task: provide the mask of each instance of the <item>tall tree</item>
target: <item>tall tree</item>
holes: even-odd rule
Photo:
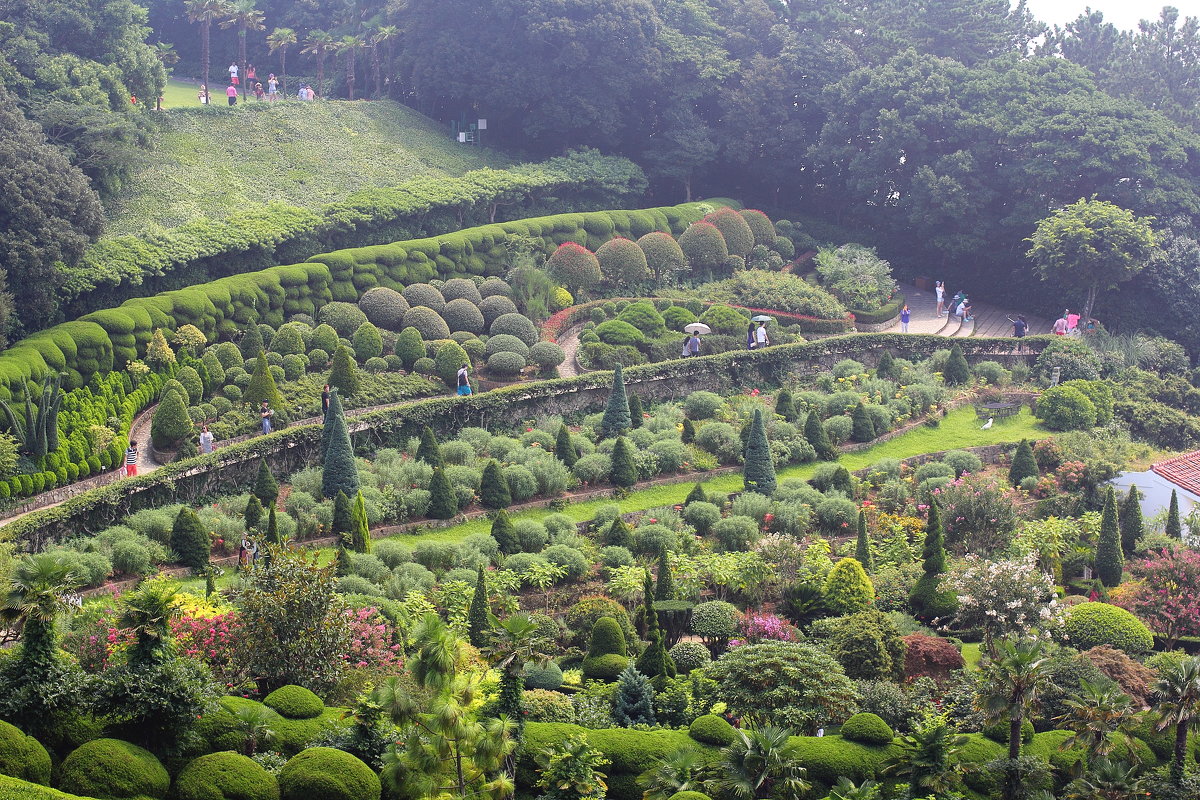
[[[1096,574],[1106,587],[1116,586],[1121,582],[1124,564],[1114,490],[1110,486],[1105,493],[1103,510],[1095,560]]]
[[[767,437],[761,409],[755,408],[746,446],[744,469],[744,486],[746,490],[756,492],[770,497],[775,492],[777,483],[769,441]]]
[[[869,574],[874,569],[873,561],[867,529],[866,518],[865,512],[860,509],[858,514],[857,525],[857,536],[855,553],[855,557]]]
[[[1134,554],[1138,542],[1144,534],[1144,525],[1140,502],[1141,494],[1135,485],[1131,485],[1129,490],[1121,505],[1119,513],[1119,524],[1122,548],[1125,558],[1129,560]]]
[[[489,644],[488,651],[493,667],[501,673],[500,701],[498,710],[516,722],[518,739],[524,730],[521,702],[524,668],[527,663],[544,663],[548,661],[552,647],[550,642],[542,635],[539,626],[526,614],[518,613],[496,623],[489,632]]]
[[[356,64],[358,51],[366,46],[366,41],[361,36],[346,34],[335,43],[335,52],[344,57],[345,75],[349,100],[355,100],[356,72]]]
[[[402,31],[397,25],[381,25],[374,29],[370,36],[370,43],[375,74],[375,91],[377,99],[383,97],[384,71],[392,72],[394,62],[394,44],[400,38]],[[386,53],[386,62],[383,58],[380,51],[382,47]]]
[[[1180,520],[1177,491],[1173,488],[1171,494],[1168,510],[1168,514],[1165,526],[1165,534],[1175,540],[1182,540],[1182,528]]]
[[[226,18],[220,24],[223,29],[237,27],[239,68],[241,77],[241,85],[243,100],[246,96],[249,82],[246,77],[247,69],[247,35],[249,31],[260,31],[265,29],[263,13],[256,6],[256,0],[232,0],[227,7]]]
[[[1022,724],[1036,705],[1040,694],[1051,682],[1048,657],[1041,642],[1037,640],[1028,640],[1015,643],[1003,639],[997,644],[995,656],[989,657],[984,670],[984,678],[980,693],[980,698],[985,715],[992,722],[1008,723],[1008,757],[1010,764],[1020,757]],[[1017,796],[1013,785],[1005,786],[1005,796],[1011,798]],[[1015,779],[1016,770],[1009,769],[1005,773],[1008,785]]]
[[[189,21],[200,25],[201,69],[202,83],[205,93],[206,103],[211,95],[208,89],[210,83],[211,59],[210,37],[212,24],[225,18],[228,14],[229,4],[224,0],[185,0],[184,8]]]
[[[617,436],[631,429],[631,414],[621,364],[614,369],[609,397],[599,427],[599,433],[602,438]]]
[[[293,29],[286,27],[276,27],[267,38],[267,43],[271,53],[280,52],[280,93],[287,96],[287,88],[286,83],[287,77],[286,66],[287,50],[298,42],[297,32]]]
[[[337,41],[333,35],[325,31],[319,30],[311,30],[306,38],[301,53],[314,55],[317,63],[317,87],[316,92],[319,97],[324,97],[325,73],[324,69],[326,56],[335,51]]]
[[[355,495],[360,487],[355,456],[343,413],[336,393],[331,398],[330,409],[324,423],[323,438],[325,445],[324,457],[322,463],[322,493],[327,498],[336,497],[339,492],[345,492],[349,496]]]
[[[1184,762],[1186,757],[1188,732],[1200,721],[1200,657],[1193,656],[1176,663],[1166,663],[1160,670],[1160,676],[1152,687],[1152,714],[1160,731],[1173,727],[1175,737],[1173,758],[1170,770],[1172,782],[1181,784],[1184,773]]]

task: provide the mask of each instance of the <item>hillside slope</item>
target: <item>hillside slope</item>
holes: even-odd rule
[[[249,103],[229,109],[221,97],[222,106],[179,108],[161,112],[154,144],[123,195],[110,205],[108,235],[137,233],[152,225],[170,228],[199,215],[217,219],[233,218],[242,209],[273,202],[313,208],[365,187],[396,184],[418,175],[456,175],[485,166],[502,167],[512,161],[495,151],[453,142],[446,127],[400,104],[389,101],[356,101]]]

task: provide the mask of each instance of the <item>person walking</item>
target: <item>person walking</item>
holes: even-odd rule
[[[751,350],[755,349],[756,343],[756,334],[754,322],[748,324],[747,335],[747,348]]]
[[[230,78],[230,83],[235,86],[239,86],[239,74],[238,76],[239,69],[236,63],[231,63],[228,69],[228,71]]]
[[[214,453],[214,436],[209,430],[206,424],[202,426],[202,430],[199,437],[199,441],[201,454],[207,455]]]
[[[1066,334],[1068,324],[1064,313],[1064,316],[1059,317],[1055,322],[1053,326],[1053,334],[1057,336],[1065,336]]]
[[[1027,334],[1028,324],[1023,316],[1019,315],[1016,320],[1009,318],[1009,320],[1013,326],[1013,336],[1017,338],[1022,338]]]
[[[272,433],[272,426],[271,422],[274,412],[269,406],[268,401],[264,399],[261,404],[260,413],[262,424],[262,431],[263,435]]]
[[[457,373],[457,395],[462,396],[470,395],[472,391],[469,380],[468,364],[463,363]]]
[[[226,92],[228,104],[230,106],[236,106],[238,95],[238,90],[236,85],[231,84],[227,88]]]
[[[697,333],[693,333],[687,344],[687,354],[691,357],[700,356],[701,342],[699,335]]]
[[[910,310],[907,304],[905,303],[900,312],[901,333],[909,333],[909,324],[911,315]]]
[[[267,89],[268,102],[275,102],[278,98],[278,81],[273,74],[268,78]]]
[[[138,473],[137,461],[138,457],[138,441],[131,439],[128,447],[125,452],[124,463],[124,477],[136,477]]]
[[[322,415],[323,419],[327,417],[330,404],[330,385],[328,383],[324,385],[321,395],[321,401]]]
[[[765,322],[760,322],[755,334],[756,342],[756,350],[770,345],[770,342],[767,330],[765,326]]]
[[[942,316],[945,304],[945,291],[944,282],[938,280],[935,284],[936,302],[937,300],[936,311],[936,316]]]

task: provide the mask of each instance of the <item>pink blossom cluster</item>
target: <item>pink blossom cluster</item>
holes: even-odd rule
[[[346,616],[351,633],[349,647],[342,657],[348,665],[358,668],[370,667],[383,670],[396,670],[403,666],[403,653],[393,626],[383,618],[375,608],[366,608],[346,611]]]
[[[754,611],[748,611],[741,618],[738,625],[738,631],[742,639],[751,642],[770,640],[793,642],[798,641],[800,637],[797,629],[786,620],[778,615]]]

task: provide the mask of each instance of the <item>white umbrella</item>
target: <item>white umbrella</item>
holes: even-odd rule
[[[707,334],[711,333],[711,328],[704,323],[697,322],[691,323],[684,326],[684,331],[688,333],[703,334]]]
[[[751,318],[751,321],[758,322],[762,322],[773,321],[773,317],[765,315],[758,315]]]

